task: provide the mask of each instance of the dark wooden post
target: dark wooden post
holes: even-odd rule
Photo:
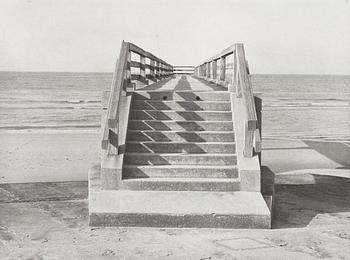
[[[220,81],[225,81],[226,67],[226,59],[225,57],[221,57],[220,60]]]
[[[213,63],[212,72],[212,76],[214,80],[217,79],[217,60],[213,60],[212,65]]]
[[[140,56],[140,81],[144,82],[145,83],[146,83],[146,79],[145,66],[145,56],[141,55]]]
[[[152,59],[150,59],[150,78],[154,81],[156,81],[155,74],[155,61]]]

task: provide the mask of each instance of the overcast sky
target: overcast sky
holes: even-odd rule
[[[108,72],[114,70],[114,64],[122,40],[130,41],[151,52],[173,65],[197,65],[204,60],[236,42],[243,42],[252,73],[319,74],[350,74],[350,0],[259,0],[138,0],[109,0],[0,0],[0,70],[11,71],[65,71]]]

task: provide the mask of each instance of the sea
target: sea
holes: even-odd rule
[[[102,91],[110,89],[112,73],[23,72],[0,72],[0,131],[16,131],[20,132],[47,131],[99,131],[101,122],[101,99]],[[280,75],[254,74],[251,77],[254,92],[263,99],[263,138],[311,139],[350,142],[350,75]]]

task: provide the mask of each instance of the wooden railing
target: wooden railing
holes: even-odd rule
[[[195,68],[194,66],[182,65],[178,65],[180,66],[176,66],[172,67],[174,68],[174,74],[194,74],[194,70]]]
[[[132,80],[136,80],[148,84],[150,80],[154,82],[170,76],[173,74],[173,66],[172,66],[161,59],[150,53],[131,43],[123,41],[121,47],[119,57],[117,60],[109,97],[106,116],[104,121],[102,124],[102,129],[103,135],[101,145],[103,150],[108,150],[107,154],[118,154],[119,119],[121,97],[126,96],[127,94],[128,87],[133,86]],[[139,55],[139,61],[132,60],[132,53]],[[133,73],[131,68],[139,68],[139,73]]]
[[[242,150],[244,157],[252,157],[256,153],[260,153],[261,149],[261,118],[260,113],[261,107],[261,103],[260,99],[256,97],[254,98],[251,81],[250,82],[248,63],[245,57],[244,46],[240,42],[229,47],[223,51],[207,60],[203,63],[195,68],[195,75],[206,80],[214,82],[220,85],[228,86],[228,92],[235,92],[237,98],[242,98],[244,101],[244,111],[234,111],[237,113],[243,113],[244,117],[244,126],[242,126],[244,130],[243,151]],[[227,64],[226,60],[229,55],[233,55],[233,63],[231,67],[232,77],[231,82],[228,83],[226,78],[227,70]]]

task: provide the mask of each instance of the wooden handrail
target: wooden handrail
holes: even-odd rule
[[[132,43],[123,41],[121,45],[119,56],[116,63],[115,71],[113,77],[109,99],[108,101],[107,114],[103,123],[102,128],[103,135],[101,145],[103,150],[108,150],[108,153],[118,153],[119,120],[120,106],[120,100],[122,96],[126,96],[127,92],[127,86],[129,86],[132,80],[138,80],[144,83],[148,84],[148,79],[155,81],[163,79],[173,74],[173,66],[172,66],[154,55],[144,50]],[[140,61],[131,61],[131,52],[137,53],[140,57]],[[132,74],[131,67],[140,68],[140,74]],[[146,58],[150,59],[150,64],[146,64]],[[149,73],[147,74],[145,69],[149,69]]]
[[[244,102],[245,111],[237,111],[244,114],[244,138],[243,142],[244,146],[243,153],[244,157],[252,157],[254,154],[254,147],[256,152],[260,152],[261,148],[261,130],[258,125],[258,121],[252,86],[249,75],[249,70],[247,61],[245,57],[244,47],[242,43],[237,43],[227,48],[218,54],[206,60],[206,61],[195,68],[195,75],[206,80],[214,82],[218,84],[227,86],[229,92],[236,92],[237,98],[243,98]],[[234,55],[234,61],[232,71],[233,76],[231,84],[227,84],[226,79],[226,72],[227,66],[226,61],[226,57],[232,54]],[[220,61],[219,75],[218,73],[218,61]]]

